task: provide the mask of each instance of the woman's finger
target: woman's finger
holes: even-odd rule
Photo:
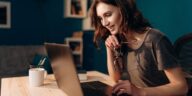
[[[114,48],[118,48],[119,47],[119,43],[116,37],[117,36],[111,35],[109,39],[110,39],[113,44]]]
[[[112,51],[116,45],[115,42],[115,41],[112,37],[111,35],[106,39],[105,44],[105,45],[111,49]]]
[[[106,46],[110,48],[110,41],[109,43],[106,39],[105,44]]]
[[[125,89],[121,89],[116,93],[117,95],[118,96],[128,96],[129,95],[128,91],[127,93]]]
[[[108,37],[109,42],[111,42],[111,44],[114,48],[116,46],[115,41],[111,35]]]
[[[128,91],[131,90],[131,85],[129,81],[130,80],[123,80],[125,81],[121,81],[114,86],[113,88],[113,92],[116,93],[121,89],[124,89]]]
[[[110,36],[112,37],[116,45],[119,46],[119,42],[116,36],[114,35]]]
[[[113,92],[116,93],[121,89],[123,89],[122,85],[123,87],[123,83],[121,82],[119,83],[117,83],[113,88]]]

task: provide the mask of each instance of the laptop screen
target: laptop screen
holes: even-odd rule
[[[64,44],[46,43],[45,42],[45,47],[49,58],[50,60],[53,71],[58,87],[62,90],[69,96],[83,96],[82,90],[80,86],[80,82],[75,67],[72,56],[72,53],[69,47],[70,46],[68,46]]]
[[[108,85],[98,81],[93,81],[80,84],[80,83],[75,66],[74,62],[73,61],[72,52],[69,46],[64,44],[46,43],[45,44],[46,50],[51,63],[52,69],[57,83],[58,87],[62,90],[69,96],[112,96],[111,92],[112,88],[112,87]]]

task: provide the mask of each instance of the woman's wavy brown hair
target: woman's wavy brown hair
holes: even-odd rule
[[[122,21],[119,35],[122,36],[129,38],[135,38],[132,35],[131,31],[128,30],[131,30],[135,32],[144,32],[145,28],[150,26],[150,23],[143,17],[141,13],[138,9],[136,5],[135,0],[93,0],[92,4],[90,8],[91,23],[95,28],[94,38],[93,40],[96,46],[98,47],[98,43],[100,39],[101,39],[105,40],[110,34],[109,30],[104,27],[101,23],[100,20],[97,15],[96,8],[98,4],[99,3],[101,2],[118,7],[119,8],[121,12],[120,12],[122,16]]]

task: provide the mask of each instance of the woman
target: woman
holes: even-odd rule
[[[92,23],[95,28],[95,32],[94,41],[97,46],[99,39],[105,40],[105,42],[107,53],[107,64],[108,70],[110,77],[117,82],[113,89],[113,93],[118,95],[123,94],[128,94],[134,96],[181,96],[187,94],[187,85],[181,69],[179,65],[175,59],[174,54],[171,43],[165,35],[159,31],[151,27],[148,21],[145,19],[137,8],[134,0],[93,0],[90,11]]]

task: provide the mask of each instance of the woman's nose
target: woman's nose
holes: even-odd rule
[[[110,22],[106,19],[104,19],[103,22],[103,26],[106,26],[104,27],[109,26]]]

